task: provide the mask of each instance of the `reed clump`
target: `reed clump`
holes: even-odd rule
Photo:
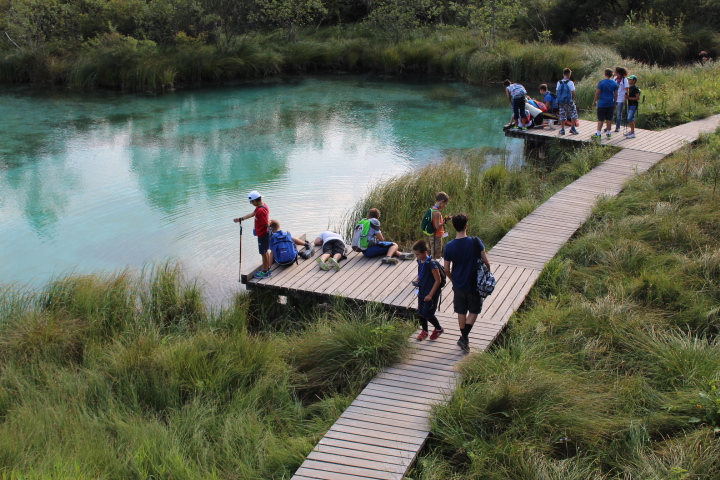
[[[300,465],[321,434],[335,421],[357,392],[375,373],[404,354],[410,327],[378,307],[359,309],[339,303],[331,306],[321,315],[311,310],[294,329],[285,333],[272,328],[271,318],[258,323],[249,295],[239,295],[226,307],[211,309],[205,305],[199,282],[184,277],[178,264],[168,263],[146,268],[143,272],[63,276],[36,290],[3,285],[0,295],[0,469],[2,478],[238,478],[249,479],[288,478]]]
[[[366,216],[370,208],[380,208],[384,236],[404,248],[410,248],[415,241],[424,237],[421,228],[422,216],[433,203],[437,192],[444,191],[450,196],[450,202],[443,215],[464,212],[470,216],[469,233],[480,236],[489,247],[495,244],[518,222],[533,211],[539,204],[566,185],[583,175],[613,154],[615,149],[588,144],[577,150],[566,150],[561,147],[552,147],[543,162],[533,162],[520,166],[511,166],[494,151],[485,149],[475,149],[448,152],[442,160],[399,176],[381,181],[345,215],[341,230],[349,233],[357,222]]]
[[[433,424],[434,439],[411,476],[422,479],[451,478],[514,478],[614,479],[637,478],[714,478],[720,474],[719,450],[720,363],[717,273],[718,217],[719,198],[715,188],[715,168],[720,156],[720,133],[702,138],[696,147],[688,147],[630,183],[621,196],[601,201],[590,219],[544,270],[525,308],[515,316],[503,341],[489,352],[475,355],[462,366],[464,381],[448,405],[436,408]]]

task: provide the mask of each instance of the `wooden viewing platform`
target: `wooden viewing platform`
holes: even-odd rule
[[[402,480],[427,438],[430,428],[430,411],[433,404],[447,401],[459,380],[456,365],[465,355],[456,344],[459,333],[456,316],[452,311],[452,293],[450,284],[443,290],[443,298],[437,317],[447,332],[435,341],[415,341],[415,335],[409,340],[414,346],[412,354],[403,362],[386,368],[373,379],[318,443],[292,478],[296,480],[324,479],[329,480]],[[713,131],[717,128],[720,115],[659,132],[636,129],[637,139],[628,139],[615,133],[610,141],[603,138],[602,143],[614,145],[624,149],[554,195],[514,227],[488,253],[497,284],[495,291],[487,300],[470,336],[471,349],[481,352],[495,340],[530,291],[545,265],[588,218],[599,196],[616,196],[630,178],[646,171],[667,155],[694,140],[703,132]],[[339,295],[359,301],[373,301],[404,310],[414,310],[417,301],[410,283],[416,273],[416,261],[405,261],[396,266],[381,264],[378,258],[368,260],[353,252],[338,271],[321,271],[316,262],[318,250],[313,258],[292,266],[276,268],[269,279],[255,280],[251,275],[242,277],[249,288],[275,289],[280,294],[300,293],[328,297]],[[510,136],[544,140],[559,137],[557,130],[506,131]],[[595,122],[584,121],[579,135],[564,135],[562,139],[587,142],[595,131]]]

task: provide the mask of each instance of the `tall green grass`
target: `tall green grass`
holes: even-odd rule
[[[0,292],[0,478],[219,478],[274,479],[290,478],[315,443],[375,372],[404,355],[410,326],[377,307],[359,308],[338,303],[321,312],[308,313],[303,324],[288,333],[274,331],[270,318],[258,323],[250,297],[241,294],[223,308],[208,309],[197,282],[184,278],[178,264],[162,264],[141,271],[59,277],[37,291],[4,286]]]
[[[435,203],[436,192],[445,191],[451,199],[443,215],[465,212],[470,216],[469,233],[481,236],[489,246],[494,245],[518,222],[533,211],[539,204],[566,185],[588,172],[615,152],[612,148],[589,145],[576,150],[555,146],[549,150],[544,161],[532,161],[522,166],[510,166],[494,152],[482,149],[449,152],[443,160],[380,182],[345,215],[341,230],[349,233],[358,220],[366,216],[370,208],[380,208],[384,236],[405,248],[410,248],[415,241],[424,237],[420,224],[425,211]],[[447,225],[452,236],[452,227]]]
[[[717,280],[720,200],[715,190],[713,173],[720,155],[720,133],[703,138],[695,149],[688,147],[632,182],[619,197],[602,201],[591,219],[544,270],[525,308],[515,316],[503,341],[491,351],[471,357],[462,367],[464,381],[449,403],[435,410],[433,439],[410,476],[420,479],[525,479],[529,478],[596,479],[662,478],[667,479],[717,478],[720,474],[720,416],[716,415],[720,405],[719,292]]]

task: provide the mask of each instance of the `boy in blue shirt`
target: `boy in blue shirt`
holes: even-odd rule
[[[479,314],[481,313],[484,299],[477,290],[477,269],[476,242],[479,242],[480,257],[490,271],[490,263],[484,246],[480,240],[467,235],[468,215],[461,213],[452,217],[452,223],[457,232],[456,238],[447,244],[444,255],[444,267],[448,280],[452,281],[454,296],[453,302],[454,310],[458,317],[458,322],[461,336],[457,343],[465,352],[469,352],[469,334]]]
[[[603,121],[606,123],[606,134],[607,138],[611,138],[611,132],[614,109],[617,97],[618,85],[612,78],[613,74],[613,70],[608,68],[604,70],[605,79],[599,82],[594,97],[593,106],[597,105],[597,116],[598,120],[597,127],[597,133],[590,138],[597,139],[601,139]]]
[[[549,114],[557,116],[559,113],[558,102],[557,104],[556,96],[549,92],[546,84],[541,84],[539,88],[541,95],[543,95],[543,101],[546,105],[547,111]],[[547,125],[552,126],[552,121],[549,121]]]
[[[413,251],[417,259],[418,267],[418,275],[415,283],[417,286],[416,293],[418,297],[418,314],[420,318],[422,330],[416,339],[423,340],[428,337],[428,321],[434,326],[434,331],[430,336],[430,340],[436,340],[444,331],[435,314],[438,306],[438,302],[440,295],[441,276],[439,270],[439,264],[430,256],[428,244],[424,241],[420,240],[413,245]]]

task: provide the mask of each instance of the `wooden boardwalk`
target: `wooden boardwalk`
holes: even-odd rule
[[[456,344],[459,333],[456,318],[452,311],[451,285],[445,289],[437,317],[447,332],[435,341],[416,341],[414,335],[410,340],[415,346],[411,355],[403,362],[385,369],[373,379],[318,443],[292,478],[296,480],[324,479],[329,480],[400,480],[410,467],[429,434],[431,405],[448,400],[459,380],[456,365],[465,356]],[[562,189],[520,222],[488,252],[498,284],[494,293],[488,298],[470,336],[471,347],[476,351],[482,351],[495,340],[530,291],[545,265],[587,219],[598,197],[617,195],[630,178],[649,169],[668,154],[690,141],[695,141],[701,132],[716,130],[720,115],[660,132],[638,132],[638,139],[614,138],[608,142],[625,148],[586,175]],[[416,301],[410,281],[416,273],[416,262],[408,261],[395,266],[382,265],[377,259],[370,260],[352,253],[339,272],[320,270],[314,259],[287,268],[279,267],[269,280],[248,280],[248,287],[277,289],[278,293],[297,292],[322,296],[340,295],[362,301],[374,301],[402,309],[414,309]],[[579,135],[563,137],[569,140],[587,141],[594,132],[594,124],[590,133],[581,128]],[[550,136],[553,132],[538,129],[516,134],[526,137]]]

